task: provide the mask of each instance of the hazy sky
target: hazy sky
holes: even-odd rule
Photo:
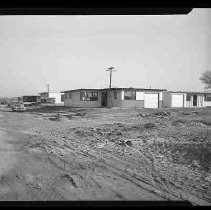
[[[109,86],[109,73],[104,70],[113,65],[117,71],[113,75],[113,86],[118,87],[157,88],[165,88],[171,90],[191,90],[198,91],[203,90],[203,86],[199,80],[201,73],[206,70],[211,70],[211,9],[193,9],[191,13],[187,15],[139,16],[48,16],[0,16],[0,96],[21,96],[25,94],[36,94],[46,90],[46,86],[49,82],[51,91],[59,91],[80,88],[103,88]]]

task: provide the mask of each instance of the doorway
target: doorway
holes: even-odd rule
[[[107,92],[102,92],[101,95],[101,103],[102,107],[107,107]]]
[[[197,95],[193,95],[193,106],[197,106]]]

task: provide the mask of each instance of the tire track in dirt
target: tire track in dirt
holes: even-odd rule
[[[113,165],[118,165],[118,166],[122,165],[123,167],[123,169],[116,168],[112,165],[108,165],[108,163],[106,163],[106,167],[110,166],[109,171],[118,176],[129,181],[137,186],[142,188],[143,189],[148,191],[149,192],[156,192],[156,190],[152,191],[153,190],[148,190],[145,186],[145,188],[141,185],[136,182],[133,181],[135,180],[131,180],[128,176],[125,175],[125,171],[124,166],[126,163],[126,159],[123,163],[123,160],[118,159],[115,157],[111,155],[109,157],[106,157],[106,155],[108,156],[108,153],[105,155],[104,153],[104,159],[108,158],[110,162],[112,159],[112,162],[116,164]],[[149,185],[149,184],[154,187],[156,187],[151,184],[151,183],[144,181],[142,177],[142,179],[138,178],[140,179],[137,179],[138,181]],[[85,157],[87,157],[87,153],[82,151],[85,155]],[[99,167],[99,165],[97,164],[94,165],[97,167]],[[162,198],[166,198],[166,196],[162,196]],[[136,167],[138,164],[137,162]],[[79,151],[76,152],[79,153]],[[108,168],[105,169],[108,170]],[[127,164],[129,164],[128,162]],[[134,165],[134,162],[133,163]]]

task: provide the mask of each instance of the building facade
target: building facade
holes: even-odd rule
[[[41,102],[43,103],[47,103],[60,104],[64,104],[64,95],[63,93],[53,92],[44,92],[40,93]]]
[[[27,103],[36,103],[41,101],[40,98],[40,96],[34,95],[24,95],[26,96],[18,97],[18,101],[19,101]]]
[[[179,92],[173,91],[167,91],[163,93],[163,107],[166,108],[170,108],[191,107],[204,107],[211,106],[211,94],[208,94],[204,92],[187,92],[177,91]]]
[[[159,108],[163,106],[163,92],[167,90],[163,89],[152,89],[130,88],[112,88],[110,89],[107,88],[103,89],[82,89],[63,91],[65,95],[64,104],[65,106],[76,107],[117,107],[128,108],[132,107],[143,108]]]

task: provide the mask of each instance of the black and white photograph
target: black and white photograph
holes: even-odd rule
[[[27,202],[90,202],[95,203],[108,201],[114,204],[120,201],[122,206],[126,202],[143,202],[147,205],[154,205],[175,203],[175,205],[211,206],[211,8],[192,8],[174,12],[170,9],[149,9],[139,14],[110,13],[106,10],[96,10],[96,14],[84,8],[81,12],[60,13],[36,14],[31,10],[27,15],[16,10],[0,10],[0,203]]]

